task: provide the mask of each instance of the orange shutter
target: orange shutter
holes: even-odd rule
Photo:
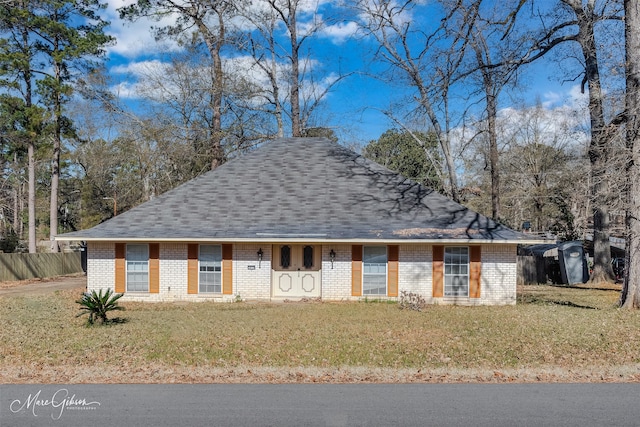
[[[125,243],[115,243],[115,293],[124,293],[125,291],[126,278],[125,263],[125,257],[126,247]]]
[[[432,248],[433,255],[432,270],[432,293],[433,297],[443,297],[444,292],[444,246],[435,246],[435,244]]]
[[[228,295],[233,294],[233,260],[232,262],[233,244],[222,244],[222,282],[223,294]]]
[[[352,248],[352,296],[362,296],[362,269],[363,245],[353,245]]]
[[[188,263],[187,268],[188,272],[187,285],[187,294],[198,294],[198,278],[199,274],[198,270],[199,244],[188,244]]]
[[[481,294],[481,246],[470,246],[470,264],[469,287],[469,298],[480,298]]]
[[[388,296],[393,297],[398,297],[398,281],[399,259],[399,245],[392,245],[388,247],[388,263],[387,261],[388,268]]]
[[[153,243],[149,245],[149,293],[159,293],[159,243]]]

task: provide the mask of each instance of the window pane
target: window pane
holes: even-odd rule
[[[364,247],[363,252],[363,295],[386,295],[386,282],[387,278],[386,274],[387,268],[387,252],[386,247],[383,246],[379,247]]]
[[[221,278],[222,250],[220,245],[200,245],[199,270],[199,293],[222,293]]]
[[[383,247],[364,247],[363,258],[363,263],[382,263],[386,264],[387,260],[387,256],[386,247],[382,246]]]
[[[468,296],[469,288],[469,256],[467,247],[449,247],[445,249],[445,274],[444,272],[445,287],[444,292],[445,296]]]
[[[148,245],[144,244],[128,244],[126,247],[126,269],[127,291],[140,292],[148,292],[149,288],[148,275],[148,260],[149,258]]]
[[[287,268],[290,266],[291,262],[291,247],[289,246],[282,246],[280,249],[280,266],[283,268]]]
[[[303,264],[306,269],[312,268],[313,266],[313,247],[311,246],[305,246],[303,250]]]

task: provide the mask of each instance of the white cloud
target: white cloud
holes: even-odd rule
[[[326,37],[332,40],[332,42],[336,44],[340,44],[350,37],[354,35],[358,32],[359,27],[356,22],[350,21],[352,22],[340,23],[335,25],[331,25],[327,26],[322,30],[321,34]]]
[[[138,93],[138,89],[135,83],[131,83],[125,81],[111,87],[111,92],[119,99],[135,99],[139,97]]]
[[[588,112],[588,99],[586,95],[581,93],[579,86],[575,86],[564,92],[548,92],[542,95],[544,101],[526,106],[512,106],[504,108],[499,111],[497,120],[498,142],[501,150],[506,149],[509,145],[516,144],[522,145],[536,143],[544,144],[558,148],[582,152],[590,140]],[[469,144],[472,138],[483,135],[480,131],[485,124],[476,122],[452,129],[450,136],[451,144],[458,160],[471,156],[476,156],[477,152],[469,149]]]
[[[161,43],[157,42],[152,34],[151,28],[168,25],[175,22],[175,15],[168,15],[159,21],[155,21],[145,18],[141,18],[133,22],[126,21],[119,18],[119,13],[117,9],[135,3],[135,0],[108,0],[107,8],[105,12],[106,18],[111,24],[106,32],[116,39],[116,44],[108,49],[108,52],[117,54],[127,58],[135,58],[141,55],[147,55],[165,51],[175,51],[179,50],[179,46],[174,41],[168,40]]]
[[[115,66],[110,68],[110,73],[121,74],[131,74],[137,77],[142,77],[152,72],[157,72],[165,70],[168,68],[168,64],[162,62],[158,60],[150,60],[148,61],[132,62],[125,64]]]

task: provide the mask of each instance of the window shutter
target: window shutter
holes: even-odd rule
[[[444,246],[434,245],[432,248],[433,255],[432,256],[432,294],[434,298],[443,297],[444,292]]]
[[[389,245],[387,251],[388,249],[388,260],[387,264],[388,276],[388,297],[398,297],[398,283],[399,261],[399,245]]]
[[[481,246],[470,246],[470,259],[469,294],[470,298],[481,298]]]
[[[126,247],[125,243],[116,243],[115,246],[115,293],[124,293],[125,291],[126,278],[125,277],[126,273],[125,268],[125,255]]]
[[[362,269],[363,245],[353,245],[352,248],[352,296],[362,296]]]
[[[223,294],[227,295],[231,295],[233,292],[233,279],[232,275],[233,271],[233,260],[232,262],[233,244],[222,244],[222,280]]]
[[[198,268],[199,244],[188,244],[188,263],[187,294],[198,294],[198,277],[199,275]]]
[[[149,246],[149,293],[159,293],[159,243],[150,243]]]

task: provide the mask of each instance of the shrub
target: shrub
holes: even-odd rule
[[[400,296],[399,309],[408,309],[416,311],[422,311],[422,309],[426,307],[426,302],[424,298],[418,294],[406,291],[402,291]]]
[[[80,312],[76,317],[88,314],[88,324],[93,325],[96,319],[100,320],[100,324],[104,324],[108,323],[107,314],[109,311],[124,310],[125,308],[118,305],[118,301],[124,294],[114,294],[112,290],[108,288],[104,294],[102,288],[98,293],[94,289],[91,293],[87,292],[84,292],[81,298],[76,301],[80,306]]]

